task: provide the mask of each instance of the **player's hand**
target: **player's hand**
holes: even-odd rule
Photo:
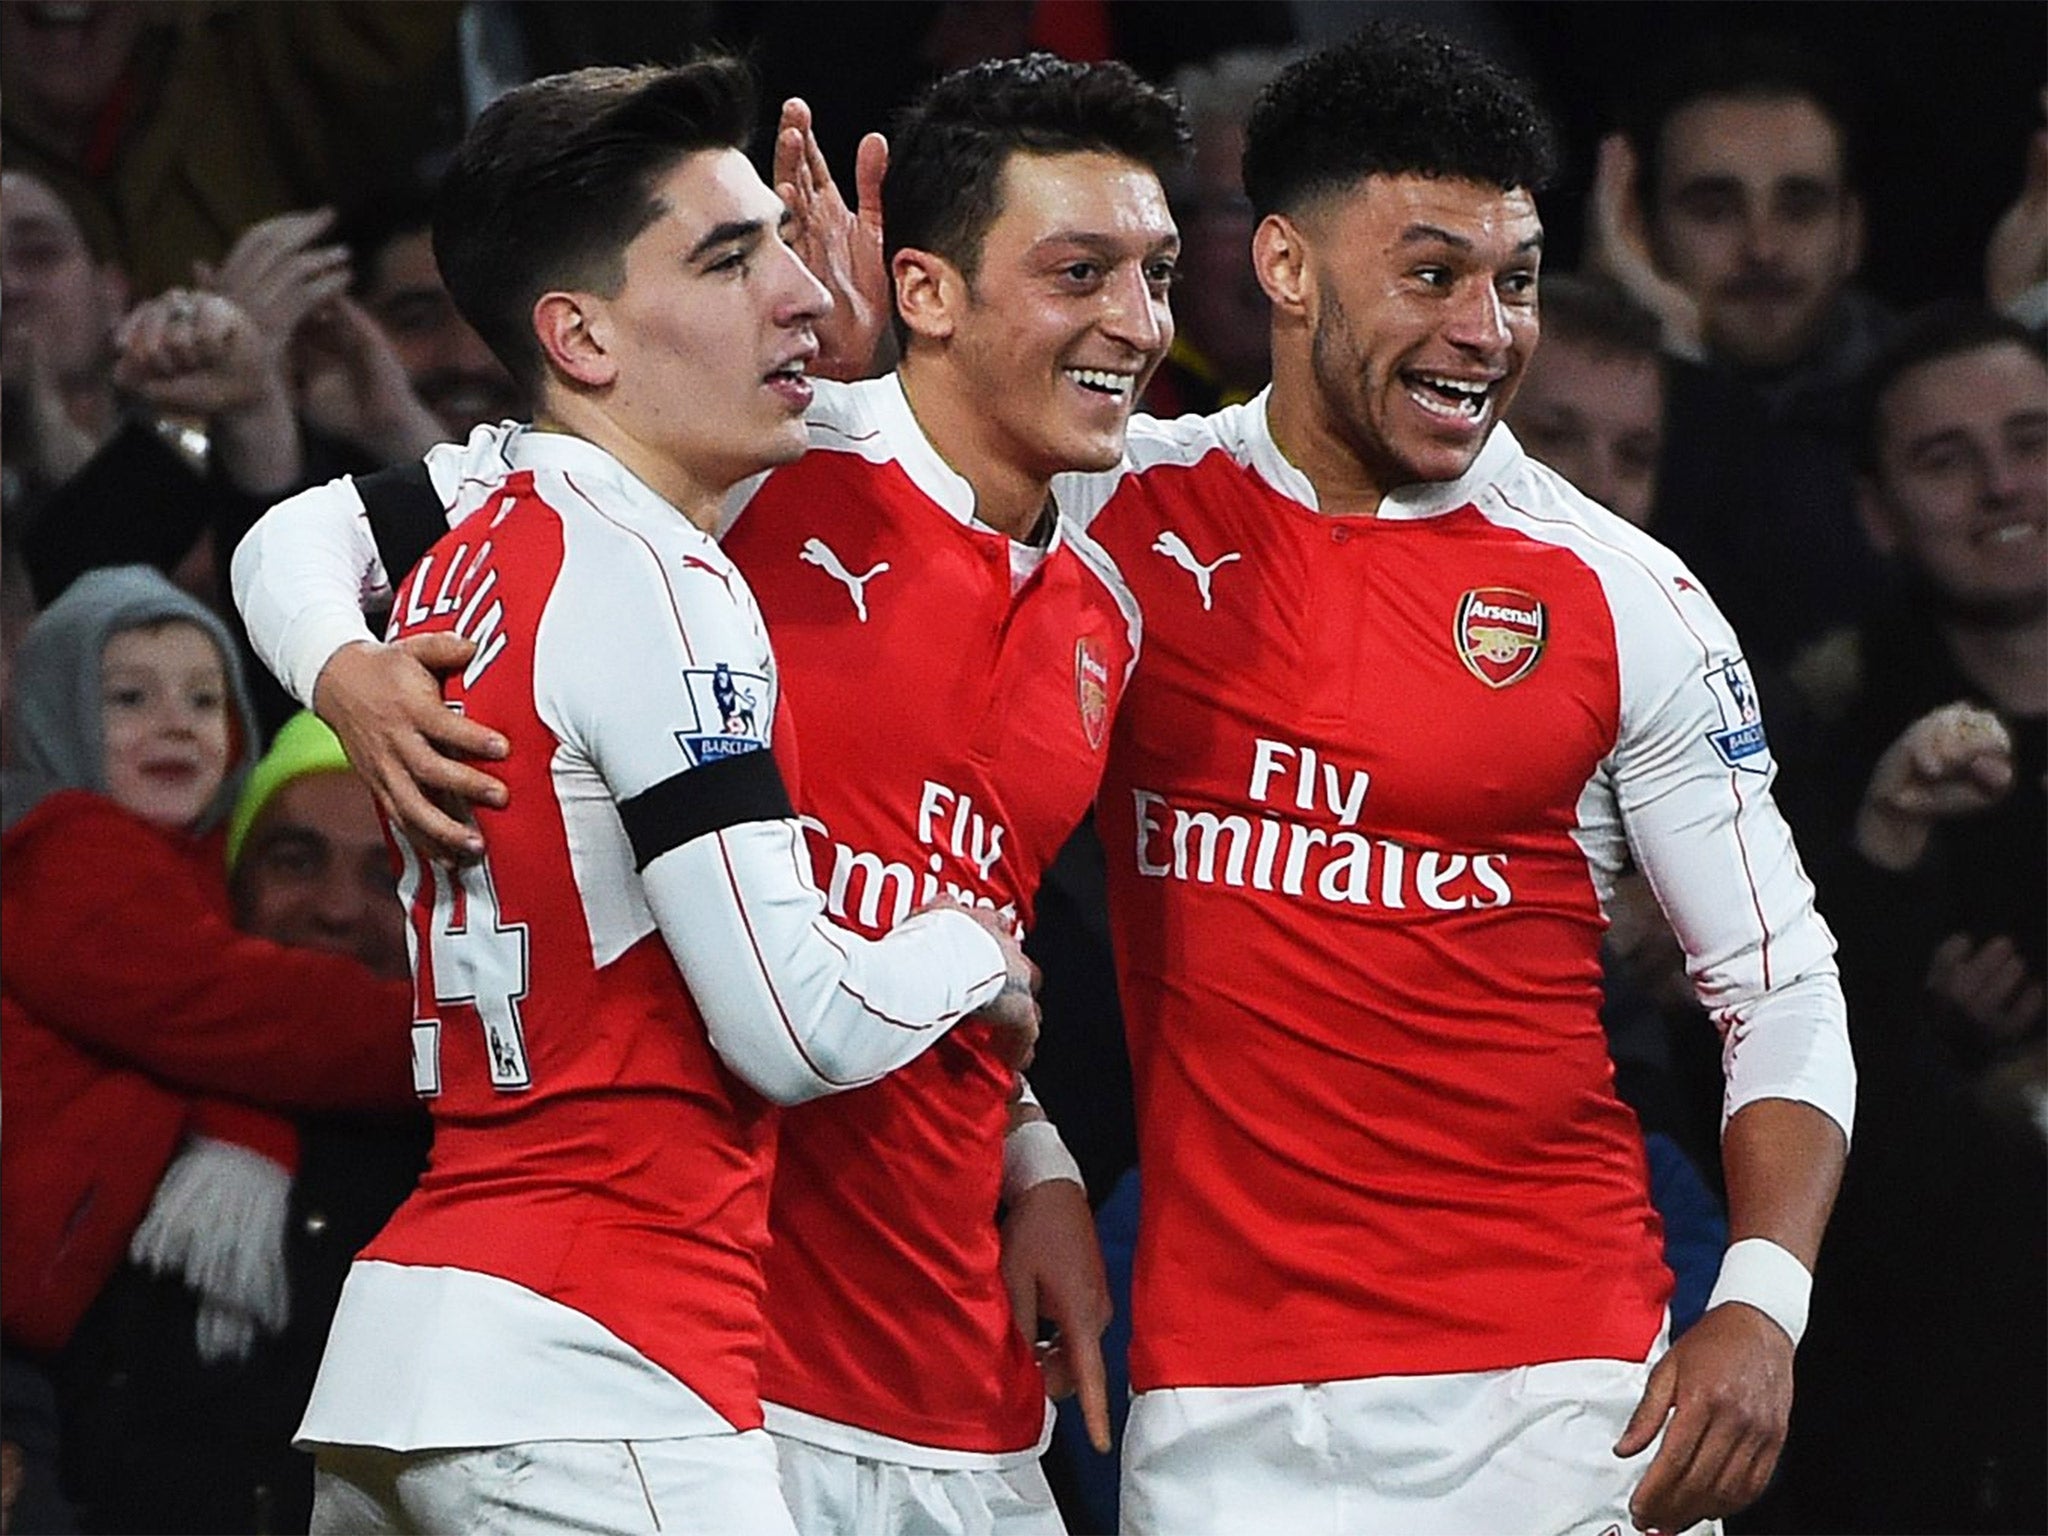
[[[450,633],[411,636],[389,645],[361,641],[341,648],[325,665],[316,682],[312,707],[333,729],[386,815],[427,856],[458,864],[482,857],[483,838],[467,818],[468,806],[504,807],[508,799],[504,784],[461,759],[499,760],[510,750],[500,734],[447,708],[435,676],[461,668],[474,653],[474,644]]]
[[[1625,134],[1612,133],[1600,141],[1588,212],[1585,264],[1619,284],[1634,299],[1659,317],[1664,351],[1695,362],[1704,356],[1702,318],[1697,300],[1657,270],[1651,250],[1647,220],[1636,189],[1637,161],[1634,149]]]
[[[1091,1444],[1104,1455],[1111,1450],[1108,1388],[1100,1341],[1113,1312],[1091,1208],[1081,1185],[1060,1177],[1032,1185],[1011,1204],[1002,1224],[1001,1272],[1011,1300],[1014,1323],[1027,1340],[1036,1340],[1040,1320],[1053,1324],[1055,1338],[1035,1345],[1049,1396],[1057,1401],[1077,1392]]]
[[[814,325],[821,349],[810,370],[825,378],[856,380],[871,375],[893,311],[893,295],[883,247],[882,185],[888,158],[887,140],[877,132],[865,135],[858,148],[855,167],[857,211],[847,208],[814,135],[811,111],[801,98],[785,101],[777,134],[773,170],[775,189],[792,215],[787,241],[833,298],[833,309]]]
[[[1998,802],[2011,787],[2014,771],[2012,742],[2007,729],[1995,714],[1973,703],[1959,702],[1940,707],[1915,721],[1888,747],[1874,768],[1857,815],[1853,835],[1856,848],[1871,864],[1901,872],[1919,864],[1936,821],[1979,812]]]
[[[1786,1437],[1793,1391],[1793,1344],[1783,1329],[1762,1312],[1742,1303],[1729,1301],[1711,1309],[1677,1341],[1651,1371],[1644,1394],[1613,1452],[1624,1459],[1642,1452],[1663,1429],[1664,1439],[1629,1504],[1634,1525],[1645,1532],[1676,1532],[1744,1508],[1762,1494],[1774,1471]]]
[[[999,995],[969,1017],[992,1027],[999,1055],[1012,1068],[1022,1072],[1031,1062],[1042,1021],[1036,997],[1042,978],[1038,967],[1028,958],[1006,920],[993,910],[940,900],[918,910],[947,907],[962,911],[985,928],[999,942],[1006,969],[1006,981]]]

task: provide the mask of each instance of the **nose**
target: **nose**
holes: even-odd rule
[[[358,881],[342,870],[330,869],[323,876],[316,892],[313,909],[316,920],[329,932],[344,937],[351,933],[363,917],[367,904],[365,895]]]
[[[778,323],[787,326],[810,324],[830,314],[836,305],[832,294],[787,243],[780,243],[779,248],[784,267],[783,292],[777,314]]]
[[[1765,211],[1747,213],[1742,222],[1742,254],[1751,265],[1769,267],[1778,263],[1783,253],[1783,231],[1778,220]]]
[[[1455,295],[1446,331],[1447,340],[1465,350],[1486,355],[1498,354],[1507,347],[1510,336],[1507,315],[1499,294],[1490,281],[1472,280],[1461,285],[1461,291]]]
[[[2030,493],[2037,493],[2041,490],[2038,464],[2024,461],[2022,456],[2002,449],[1995,449],[1984,457],[1985,468],[1981,499],[1988,505],[2002,507],[2016,504]]]
[[[1104,286],[1105,304],[1100,326],[1105,335],[1147,356],[1163,352],[1172,340],[1173,320],[1167,301],[1156,293],[1141,268],[1133,264],[1120,267]]]

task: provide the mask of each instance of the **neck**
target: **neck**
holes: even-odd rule
[[[1952,623],[1944,626],[1944,638],[1960,670],[2004,712],[2017,716],[2048,715],[2048,614],[2019,624],[1999,626]]]
[[[899,367],[898,375],[915,421],[941,459],[967,482],[974,494],[976,519],[1017,541],[1029,540],[1045,512],[1050,496],[1050,477],[1019,464],[985,414],[976,408],[974,394],[951,380],[943,360],[909,354]]]
[[[595,401],[574,397],[556,397],[535,413],[534,430],[560,433],[584,440],[603,450],[702,531],[712,533],[718,523],[727,486],[714,483],[622,429]]]
[[[1268,426],[1276,445],[1288,460],[1307,477],[1316,492],[1319,511],[1332,515],[1376,515],[1387,489],[1342,433],[1338,423],[1326,408],[1322,390],[1318,387],[1305,337],[1301,346],[1283,346],[1276,335],[1273,386],[1267,401]]]

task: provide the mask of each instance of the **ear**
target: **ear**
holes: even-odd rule
[[[1860,196],[1850,193],[1845,195],[1843,216],[1845,221],[1844,242],[1846,250],[1845,261],[1845,274],[1853,274],[1859,271],[1865,248],[1866,230],[1866,217],[1864,205]]]
[[[619,366],[610,349],[611,329],[608,309],[602,299],[589,293],[550,291],[536,300],[530,321],[546,362],[568,380],[591,389],[602,389],[614,382]]]
[[[1898,553],[1900,542],[1894,522],[1888,514],[1882,493],[1873,477],[1860,473],[1856,480],[1856,507],[1863,529],[1873,548],[1888,557]]]
[[[954,333],[967,300],[967,282],[951,262],[934,253],[906,248],[898,252],[891,263],[897,309],[913,336],[929,340],[945,340]]]
[[[1285,215],[1270,214],[1257,226],[1252,241],[1252,259],[1257,279],[1277,312],[1293,319],[1306,319],[1314,300],[1315,282],[1309,259],[1308,241],[1301,227]]]

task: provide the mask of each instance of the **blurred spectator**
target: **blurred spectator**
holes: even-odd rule
[[[9,168],[33,171],[77,209],[96,247],[115,258],[145,296],[191,279],[194,260],[218,260],[246,225],[285,209],[351,200],[415,154],[439,118],[451,127],[456,102],[453,47],[460,6],[451,0],[389,0],[373,5],[325,1],[148,4],[134,0],[5,0],[0,15],[7,45],[0,52],[0,149]]]
[[[115,328],[126,306],[127,282],[118,265],[90,247],[77,220],[50,188],[32,175],[10,171],[0,175],[0,284],[4,284],[5,304],[0,310],[0,384],[8,395],[6,460],[20,482],[10,488],[10,508],[19,517],[19,494],[47,488],[75,471],[114,429],[118,408],[111,381]]]
[[[404,1109],[412,1104],[403,1040],[410,990],[347,959],[286,948],[233,930],[219,827],[243,780],[254,728],[223,628],[209,612],[143,566],[89,573],[32,625],[18,657],[17,726],[21,763],[7,775],[0,895],[8,941],[0,960],[7,1018],[0,1040],[9,1100],[0,1131],[0,1333],[52,1376],[60,1414],[65,1488],[88,1530],[264,1530],[276,1509],[276,1478],[242,1483],[236,1458],[259,1450],[231,1431],[254,1402],[266,1348],[305,1310],[293,1293],[287,1217],[302,1142],[285,1112]],[[289,1408],[265,1438],[264,1455],[284,1461]]]
[[[1902,566],[1900,587],[1862,626],[1864,689],[1827,757],[1839,766],[1831,800],[1787,808],[1833,831],[1836,854],[1815,871],[1839,940],[1861,1077],[1859,1135],[1815,1289],[1813,1324],[1802,1353],[1803,1398],[1773,1513],[1784,1530],[2036,1532],[2048,1528],[2048,1417],[2041,1385],[2048,1376],[2048,1168],[2041,1115],[2048,1070],[2042,983],[2048,965],[2048,453],[2048,362],[2024,327],[1967,303],[1917,316],[1877,361],[1863,396],[1863,505],[1873,530]]]
[[[1504,419],[1530,454],[1565,476],[1578,489],[1638,527],[1649,527],[1654,516],[1664,432],[1665,383],[1658,319],[1613,282],[1590,276],[1545,274],[1541,284],[1542,338]]]
[[[437,421],[441,440],[463,441],[478,423],[527,418],[528,404],[507,372],[456,309],[439,274],[431,244],[431,196],[425,189],[394,189],[353,220],[343,231],[355,261],[355,297],[397,354],[413,392]],[[391,462],[420,456],[427,444],[407,453],[385,456]]]
[[[1172,297],[1177,329],[1172,349],[1145,391],[1143,409],[1160,416],[1210,412],[1248,399],[1269,381],[1270,306],[1251,266],[1250,248],[1255,222],[1241,179],[1244,121],[1260,89],[1299,52],[1285,48],[1235,49],[1177,72],[1173,82],[1188,112],[1193,138],[1187,170],[1168,185],[1169,202],[1181,235],[1180,278]]]
[[[1710,37],[1662,71],[1651,71],[1627,130],[1601,144],[1587,257],[1661,318],[1667,352],[1704,366],[1676,368],[1669,382],[1659,535],[1700,574],[1742,636],[1751,662],[1783,668],[1800,686],[1801,699],[1767,701],[1781,722],[1796,702],[1828,715],[1852,682],[1839,671],[1830,633],[1852,621],[1876,585],[1879,566],[1856,521],[1848,430],[1850,388],[1892,324],[1883,306],[1851,283],[1862,257],[1864,218],[1856,187],[1851,112],[1838,80],[1822,62],[1775,39]]]

